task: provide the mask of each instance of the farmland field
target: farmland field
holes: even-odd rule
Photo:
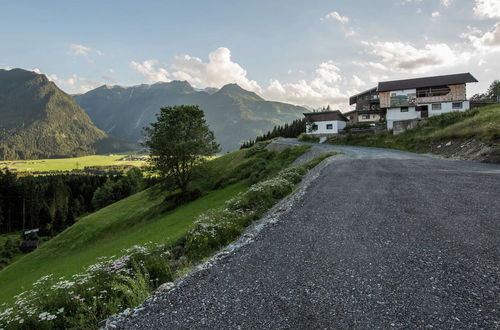
[[[12,171],[27,172],[25,171],[34,172],[57,171],[70,171],[74,169],[82,169],[88,166],[113,166],[117,165],[122,166],[126,165],[141,166],[145,165],[146,161],[134,160],[121,160],[128,155],[119,154],[114,155],[97,155],[69,158],[50,159],[30,160],[0,161],[0,168],[8,168]]]

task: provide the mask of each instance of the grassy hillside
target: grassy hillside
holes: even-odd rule
[[[48,159],[30,160],[8,161],[0,161],[0,167],[3,168],[7,167],[12,170],[15,169],[18,171],[42,172],[51,171],[69,171],[75,169],[82,169],[87,166],[104,166],[125,165],[142,166],[146,164],[146,162],[140,161],[120,161],[125,155],[91,155],[93,156],[88,156],[69,158]]]
[[[193,186],[199,187],[205,193],[203,197],[166,213],[163,201],[167,193],[154,188],[139,193],[109,206],[85,217],[35,251],[25,256],[0,272],[0,303],[11,301],[14,295],[30,287],[32,283],[43,275],[68,276],[82,271],[83,267],[95,263],[97,257],[119,255],[122,249],[146,242],[173,242],[181,237],[190,229],[195,218],[208,209],[223,206],[226,201],[247,188],[250,184],[275,173],[289,164],[307,149],[307,147],[296,147],[278,153],[256,148],[249,150],[234,152],[211,161],[207,165],[208,175],[198,178]]]
[[[456,112],[430,117],[427,122],[416,128],[409,130],[398,135],[393,135],[389,132],[383,132],[375,134],[364,134],[343,136],[332,138],[328,142],[334,144],[343,144],[365,146],[390,148],[420,152],[429,152],[433,150],[435,146],[441,143],[446,143],[451,140],[463,140],[472,139],[483,142],[489,145],[500,145],[500,105],[491,105],[464,112]]]

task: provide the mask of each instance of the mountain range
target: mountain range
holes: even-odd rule
[[[137,148],[142,138],[142,129],[156,120],[156,115],[162,106],[179,105],[199,105],[204,112],[209,127],[213,130],[223,152],[238,149],[242,142],[263,134],[274,127],[302,117],[302,113],[309,111],[303,107],[277,102],[268,101],[253,92],[247,91],[235,84],[228,84],[219,89],[214,88],[196,89],[184,80],[127,87],[105,85],[80,95],[68,95],[60,89],[44,75],[21,69],[4,70],[0,69],[0,160],[70,157],[99,153],[117,152]]]
[[[102,86],[81,95],[73,96],[79,105],[86,111],[97,127],[109,134],[131,142],[141,141],[143,128],[156,120],[156,115],[162,106],[177,105],[199,105],[204,112],[209,127],[214,131],[217,140],[220,144],[223,152],[229,151],[239,148],[242,142],[253,138],[266,132],[275,126],[290,122],[302,117],[302,113],[309,111],[303,107],[277,102],[268,101],[256,94],[246,90],[235,84],[228,84],[219,89],[210,88],[202,90],[196,89],[185,81],[164,82],[148,85],[140,85],[131,87],[111,86]]]
[[[104,147],[112,141],[106,133],[96,127],[82,108],[76,103],[72,97],[61,90],[44,75],[20,69],[0,70],[0,159],[29,159],[77,156],[91,154],[96,152],[97,145]]]

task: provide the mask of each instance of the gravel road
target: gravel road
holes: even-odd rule
[[[500,165],[447,160],[431,156],[391,150],[356,147],[315,145],[315,152],[336,150],[345,153],[334,158],[289,210],[281,215],[278,223],[263,229],[253,242],[238,249],[214,265],[192,275],[172,290],[163,292],[153,301],[144,305],[143,309],[107,326],[124,329],[239,329],[414,328],[500,328]],[[282,140],[281,143],[296,144],[294,140]]]

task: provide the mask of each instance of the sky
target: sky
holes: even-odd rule
[[[82,93],[104,84],[128,86],[163,81],[186,80],[197,88],[220,87],[229,83],[235,83],[268,99],[319,108],[327,105],[344,110],[349,109],[347,97],[375,86],[380,81],[465,72],[471,72],[480,82],[468,85],[468,96],[485,91],[492,81],[500,78],[500,0],[276,0],[268,0],[126,1],[46,1],[0,0],[0,69],[21,68],[43,73],[67,93]]]

